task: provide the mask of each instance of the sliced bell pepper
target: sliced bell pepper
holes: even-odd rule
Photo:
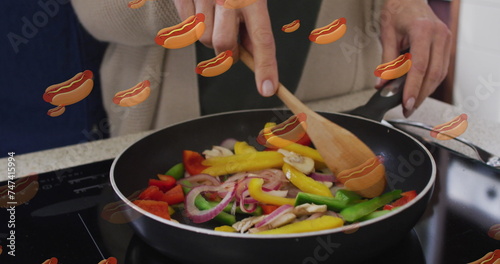
[[[202,173],[204,169],[205,170],[209,167],[202,164],[202,162],[206,159],[199,153],[194,151],[188,150],[184,150],[183,153],[183,165],[186,171],[191,175],[196,175]]]
[[[262,190],[262,186],[264,182],[265,181],[261,178],[253,178],[249,181],[248,186],[248,190],[250,194],[250,196],[259,202],[266,204],[279,205],[289,204],[290,205],[294,205],[295,201],[296,200],[291,198],[287,198],[271,195],[266,193]]]
[[[329,197],[333,197],[333,196],[329,188],[325,185],[317,181],[312,178],[307,176],[303,173],[296,169],[288,163],[284,163],[282,169],[286,176],[289,181],[303,192],[315,194],[324,196]]]
[[[182,163],[178,163],[170,168],[165,174],[165,175],[169,175],[173,177],[177,180],[178,180],[184,177],[184,164]]]
[[[273,229],[260,232],[254,234],[271,234],[269,235],[297,233],[310,232],[329,229],[335,228],[343,226],[344,222],[341,218],[327,215],[324,215],[318,218],[305,220],[296,222]]]
[[[326,205],[329,210],[338,212],[348,207],[361,201],[361,197],[358,195],[349,191],[338,192],[341,190],[337,191],[337,192],[335,197],[328,197],[320,195],[313,194],[301,192],[298,193],[296,197],[295,206],[306,203],[310,203],[318,205]]]
[[[277,168],[282,166],[284,162],[282,153],[273,151],[257,151],[259,152],[220,157],[213,157],[205,160],[202,164],[205,166],[211,166],[201,172],[214,176],[218,176],[237,173],[238,172],[255,171],[270,168]]]
[[[163,201],[145,200],[134,200],[133,203],[144,210],[160,217],[164,218],[168,220],[172,220],[171,219],[169,212],[169,207],[168,203]]]
[[[340,214],[345,220],[349,222],[353,222],[358,220],[363,217],[371,213],[389,203],[401,197],[401,190],[393,190],[393,191],[383,194],[382,195],[360,203],[351,206],[341,210]]]
[[[165,191],[163,200],[167,202],[170,205],[172,205],[184,202],[185,196],[181,185],[179,184],[177,184],[177,185],[166,192]]]
[[[401,193],[401,195],[402,197],[390,204],[384,206],[383,209],[386,210],[391,210],[397,207],[403,206],[412,200],[417,196],[417,194],[415,190],[411,190],[413,191],[409,191]]]
[[[158,174],[157,176],[159,179],[160,180],[154,179],[149,179],[148,185],[151,186],[158,186],[161,191],[165,192],[169,190],[175,186],[176,185],[176,181],[174,177],[167,175]]]
[[[140,193],[138,199],[143,200],[147,200],[164,201],[164,192],[162,192],[158,186],[150,185],[152,186],[148,186],[145,190]]]
[[[231,226],[225,225],[217,227],[214,228],[215,231],[228,232],[237,232],[237,230]]]
[[[250,146],[247,142],[243,141],[237,141],[234,145],[234,152],[237,156],[239,154],[252,153],[257,152],[256,148],[252,146]]]
[[[260,207],[262,208],[263,214],[269,214],[271,213],[278,208],[280,207],[276,205],[265,204],[261,204]]]

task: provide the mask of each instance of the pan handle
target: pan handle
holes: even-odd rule
[[[406,75],[399,78],[391,80],[388,82],[372,96],[366,104],[352,110],[345,112],[345,113],[363,117],[378,121],[382,120],[387,111],[401,104],[402,100],[402,93],[406,78]]]

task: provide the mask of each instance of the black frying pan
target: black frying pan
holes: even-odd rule
[[[182,263],[353,263],[370,258],[399,242],[415,225],[425,210],[432,192],[435,178],[435,164],[433,158],[423,145],[408,135],[400,131],[365,118],[344,114],[320,113],[325,117],[353,132],[377,154],[384,155],[387,174],[388,189],[417,190],[418,196],[412,202],[385,216],[358,224],[336,229],[308,233],[270,236],[218,232],[211,230],[215,226],[209,223],[202,227],[198,225],[191,225],[187,219],[181,216],[177,218],[180,223],[164,220],[142,210],[131,203],[126,197],[141,188],[145,188],[149,179],[181,161],[181,151],[187,149],[202,151],[229,138],[248,141],[252,143],[265,123],[270,121],[281,122],[287,119],[292,114],[285,110],[252,110],[210,115],[171,126],[147,136],[130,146],[114,160],[110,174],[112,186],[118,196],[133,208],[131,215],[131,224],[137,234],[147,243],[162,253]],[[382,96],[384,92],[380,91],[374,95],[366,107],[354,111],[365,113],[377,112],[380,119],[386,111],[400,102],[400,98]],[[396,86],[401,86],[401,79]]]

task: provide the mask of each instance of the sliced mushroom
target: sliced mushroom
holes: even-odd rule
[[[264,219],[267,216],[265,215],[260,215],[262,216],[258,216],[248,217],[244,219],[233,224],[232,227],[236,229],[238,232],[243,233],[250,229],[253,226]]]
[[[292,166],[296,169],[300,171],[305,174],[309,174],[314,171],[314,166],[315,164],[313,159],[298,154],[294,152],[288,151],[283,149],[279,149],[278,152],[282,153],[284,156],[284,161]]]
[[[298,216],[309,215],[311,215],[315,213],[323,213],[327,211],[327,206],[325,205],[319,205],[307,203],[294,207],[296,208],[293,209],[293,213]]]

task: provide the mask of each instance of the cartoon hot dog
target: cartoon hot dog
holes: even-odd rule
[[[13,202],[15,206],[21,205],[29,201],[34,198],[37,193],[39,189],[38,176],[37,174],[33,175],[20,178],[15,181],[15,185],[8,185],[0,186],[0,208],[9,208]],[[14,199],[10,199],[9,195],[12,191],[16,194]],[[16,187],[12,190],[12,186]]]
[[[375,156],[358,166],[350,169],[341,171],[337,176],[337,180],[344,184],[346,188],[357,193],[362,196],[368,198],[372,198],[381,195],[385,188],[386,183],[385,172],[385,168],[383,164],[383,158],[379,156]]]
[[[41,264],[56,264],[58,263],[58,259],[54,257],[51,258],[46,260]]]
[[[139,83],[133,87],[123,91],[116,93],[113,99],[113,102],[118,105],[125,107],[128,107],[136,105],[142,102],[148,98],[150,94],[150,83],[148,79]]]
[[[280,146],[275,146],[269,142],[272,137],[279,137],[291,142],[295,142],[300,144],[307,145],[311,142],[309,137],[306,132],[306,128],[307,126],[306,121],[307,117],[305,113],[300,113],[289,118],[285,121],[279,124],[274,124],[260,131],[257,137],[257,142],[262,145],[270,149],[276,149]]]
[[[217,4],[222,5],[226,8],[231,9],[237,9],[245,7],[250,5],[257,1],[255,0],[217,0]]]
[[[410,53],[406,53],[399,56],[394,60],[377,66],[374,72],[375,76],[379,77],[382,79],[389,80],[398,78],[402,76],[407,73],[410,69],[412,64],[411,59],[412,57]]]
[[[290,33],[296,31],[300,26],[300,20],[297,19],[288,24],[282,26],[282,31],[286,33]]]
[[[66,109],[64,105],[62,105],[48,110],[47,115],[51,116],[52,117],[56,117],[62,115],[65,111]]]
[[[128,7],[133,9],[137,9],[141,7],[145,4],[147,0],[133,0],[128,3]]]
[[[82,100],[89,95],[93,88],[94,83],[92,79],[93,75],[92,71],[86,70],[77,74],[72,78],[64,82],[57,84],[49,86],[45,91],[43,95],[43,99],[47,102],[57,106],[65,105],[65,106],[73,104]]]
[[[496,264],[500,263],[500,249],[498,249],[492,252],[489,252],[481,258],[468,264]]]
[[[489,237],[494,238],[492,239],[499,240],[500,242],[500,224],[496,224],[492,226],[491,226],[487,233]]]
[[[461,114],[450,121],[440,125],[433,127],[433,129],[430,133],[431,136],[437,139],[442,140],[447,140],[452,139],[461,135],[467,129],[468,123],[467,118],[469,117],[465,114]]]
[[[169,49],[176,49],[185,47],[190,45],[197,41],[203,34],[205,29],[205,15],[201,13],[197,14],[189,17],[182,22],[174,26],[165,28],[160,30],[157,34],[155,41],[157,44]]]
[[[206,77],[211,77],[219,75],[227,71],[231,67],[233,63],[232,53],[231,49],[226,51],[222,52],[214,58],[200,62],[195,69],[196,73]]]
[[[346,25],[346,19],[343,17],[335,20],[331,23],[326,26],[315,29],[311,32],[309,36],[309,40],[315,43],[320,44],[328,44],[333,42],[341,38],[345,33],[347,28]]]

